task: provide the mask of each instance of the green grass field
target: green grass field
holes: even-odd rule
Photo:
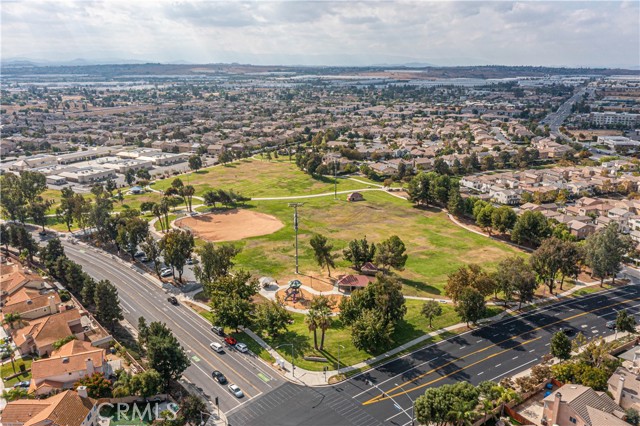
[[[314,178],[300,171],[295,164],[287,161],[268,161],[248,159],[233,163],[201,170],[180,176],[183,183],[193,185],[196,190],[196,195],[201,195],[209,189],[216,189],[233,190],[247,197],[276,197],[296,195],[309,195],[334,192],[334,182],[332,178]],[[366,185],[347,179],[338,179],[338,191],[364,188]],[[175,178],[172,177],[152,183],[152,188],[163,191],[167,189]]]
[[[346,193],[337,200],[327,197],[299,200],[306,202],[299,210],[299,263],[301,272],[315,276],[327,273],[319,268],[314,260],[309,241],[314,233],[320,233],[328,237],[339,257],[337,263],[338,273],[351,273],[348,263],[342,259],[342,251],[352,239],[367,237],[370,242],[379,242],[393,235],[398,235],[406,243],[408,258],[406,269],[399,273],[405,284],[404,292],[408,295],[427,296],[442,296],[448,274],[465,264],[475,262],[491,270],[501,260],[520,251],[507,245],[467,231],[452,223],[443,212],[416,209],[408,202],[381,191],[364,192],[365,201],[354,203],[346,202]],[[284,228],[270,235],[247,239],[237,243],[243,250],[236,259],[239,266],[259,275],[267,275],[280,279],[290,276],[294,269],[294,252],[293,209],[289,207],[286,201],[251,202],[250,208],[275,216],[285,224]]]
[[[17,383],[22,381],[26,381],[31,379],[31,375],[30,371],[26,371],[26,372],[16,377],[9,380],[4,380],[4,378],[10,376],[14,374],[12,364],[8,359],[6,363],[0,366],[0,376],[3,380],[6,388],[13,386]],[[30,359],[16,359],[14,362],[16,372],[20,372],[20,366],[24,365],[25,370],[29,370],[31,368],[32,360]]]

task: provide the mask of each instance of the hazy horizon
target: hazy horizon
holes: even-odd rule
[[[417,64],[440,66],[497,65],[516,66],[638,68],[640,64],[640,2],[562,1],[489,2],[475,1],[402,2],[376,1],[359,2],[301,1],[197,1],[169,2],[77,1],[57,2],[34,0],[4,2],[0,12],[2,23],[2,60],[18,58],[56,63],[64,63],[81,59],[89,63],[135,62],[204,64],[209,63],[237,63],[258,65],[309,66],[361,66]]]

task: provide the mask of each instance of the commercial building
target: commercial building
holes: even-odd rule
[[[83,184],[88,184],[107,179],[116,177],[116,173],[113,170],[101,167],[91,167],[80,167],[79,168],[71,167],[62,172],[59,173],[60,176],[71,182],[75,182]]]
[[[634,126],[640,123],[640,114],[625,113],[605,112],[594,112],[590,114],[591,122],[596,125],[602,126],[613,125]]]

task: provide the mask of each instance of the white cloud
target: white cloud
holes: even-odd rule
[[[239,61],[250,63],[333,64],[355,65],[413,61],[426,62],[555,65],[578,66],[640,66],[639,2],[560,2],[526,1],[522,2],[440,1],[436,2],[368,1],[363,2],[329,1],[128,1],[123,0],[61,1],[26,1],[3,2],[0,14],[2,25],[2,58],[21,57],[54,60],[81,58],[92,60],[120,58],[159,61],[184,60],[197,63]]]

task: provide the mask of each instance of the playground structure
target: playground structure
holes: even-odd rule
[[[285,296],[284,301],[292,300],[295,304],[299,299],[304,299],[304,296],[300,289],[302,285],[302,282],[296,279],[289,281],[288,287],[285,292]]]

